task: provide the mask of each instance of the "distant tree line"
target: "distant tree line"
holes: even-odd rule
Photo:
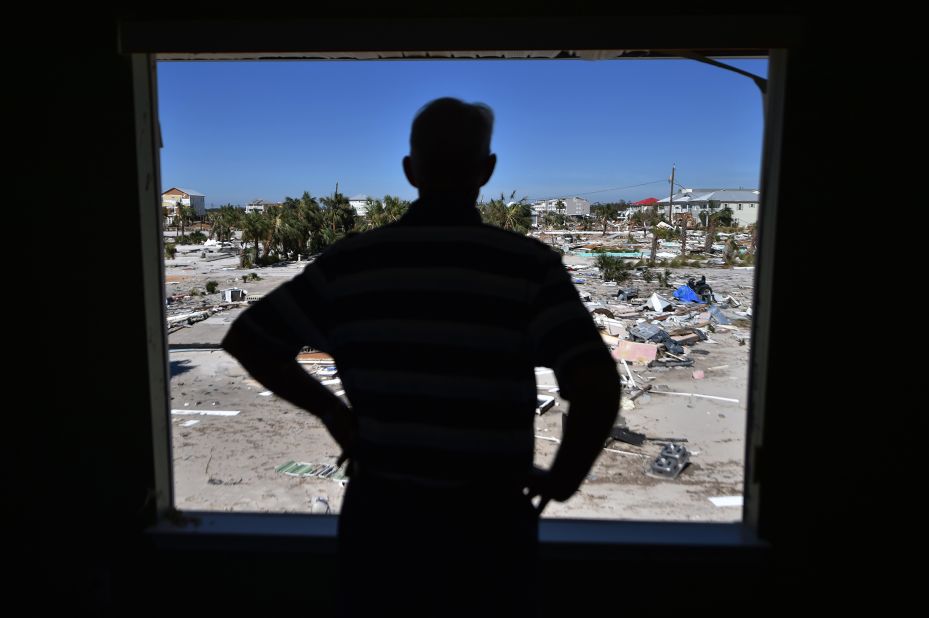
[[[209,225],[209,238],[222,242],[232,241],[240,231],[244,247],[241,260],[244,267],[267,265],[283,260],[294,260],[300,255],[308,255],[320,252],[348,234],[376,228],[398,220],[407,210],[410,202],[388,195],[382,200],[368,200],[366,216],[357,216],[345,195],[338,192],[326,197],[317,198],[305,191],[300,198],[285,197],[281,204],[269,206],[262,211],[255,210],[246,214],[242,208],[229,204],[207,211],[202,220]],[[179,204],[174,220],[183,235],[184,230],[194,219],[193,208]]]

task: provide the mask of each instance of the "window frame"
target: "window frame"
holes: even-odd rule
[[[290,22],[265,23],[258,34],[218,22],[207,28],[207,37],[185,28],[166,28],[155,22],[128,22],[121,29],[121,48],[131,58],[137,149],[141,245],[154,458],[157,522],[149,530],[159,546],[177,548],[210,547],[229,549],[277,540],[287,547],[297,546],[333,552],[337,516],[227,513],[215,512],[179,512],[175,510],[170,422],[169,363],[165,319],[164,276],[159,157],[161,137],[158,122],[156,63],[161,52],[192,59],[230,59],[319,58],[320,50],[349,57],[353,52],[332,45],[332,36],[307,51],[300,29],[294,30]],[[796,27],[787,19],[767,20],[760,35],[756,33],[755,40],[769,39],[780,44],[758,48],[730,44],[716,48],[706,43],[725,33],[718,24],[699,34],[684,48],[659,43],[642,47],[662,51],[663,57],[685,57],[689,54],[721,56],[768,56],[769,62],[766,94],[762,97],[765,117],[761,165],[761,215],[759,219],[758,262],[764,266],[756,270],[746,427],[743,521],[732,524],[609,520],[543,519],[539,527],[543,556],[566,556],[579,549],[603,556],[636,547],[665,548],[697,548],[754,553],[767,546],[758,536],[761,488],[756,466],[762,450],[767,380],[764,352],[770,339],[771,291],[773,287],[774,254],[788,42]],[[374,50],[412,49],[397,42],[419,41],[413,52],[429,49],[432,34],[417,38],[417,24],[410,25],[388,45],[376,45],[385,38],[374,37]],[[273,52],[258,53],[235,50],[260,48],[278,28],[286,31],[290,49],[274,38]],[[654,32],[647,17],[623,18],[624,32]],[[508,46],[512,49],[548,49],[519,40]],[[322,33],[319,19],[308,28]],[[541,39],[553,40],[554,32],[543,32]],[[787,34],[770,36],[780,25]],[[557,20],[559,32],[564,35],[564,20]],[[676,18],[682,23],[701,18]],[[459,26],[458,35],[468,30]]]

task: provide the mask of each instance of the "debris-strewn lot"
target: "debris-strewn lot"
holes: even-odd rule
[[[665,267],[631,269],[629,278],[619,283],[604,282],[593,258],[569,254],[563,258],[617,362],[624,383],[623,402],[614,433],[619,439],[609,441],[579,493],[565,504],[552,503],[545,512],[551,517],[721,521],[735,521],[742,517],[737,498],[742,495],[753,269],[709,266],[671,268],[666,282],[649,275],[665,271]],[[331,466],[340,452],[316,419],[270,394],[217,346],[229,325],[246,305],[245,299],[263,295],[302,270],[302,263],[243,270],[234,256],[181,247],[176,259],[166,261],[166,292],[170,351],[172,430],[176,507],[186,509],[280,512],[338,512],[343,488],[340,471]],[[552,372],[538,367],[536,374],[541,407],[536,422],[536,462],[547,467],[555,454],[567,403],[560,399]],[[661,476],[651,466],[669,442],[686,448],[688,464],[676,474]],[[675,291],[704,275],[717,301],[710,313],[706,305],[674,299]],[[303,366],[338,394],[341,390],[336,368],[321,354],[302,355]],[[207,282],[216,281],[216,292],[206,294]],[[232,288],[242,289],[241,295],[222,291]],[[635,295],[616,295],[635,287]],[[729,502],[709,500],[729,496]]]

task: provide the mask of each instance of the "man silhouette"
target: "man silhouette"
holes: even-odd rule
[[[320,417],[350,461],[350,477],[339,517],[340,603],[344,615],[419,615],[534,614],[533,588],[539,514],[548,500],[565,501],[578,489],[608,436],[619,405],[619,381],[614,364],[557,254],[537,240],[483,224],[474,201],[493,172],[497,158],[490,150],[493,115],[489,107],[443,97],[421,108],[413,123],[409,151],[402,168],[420,196],[398,222],[338,242],[295,277],[246,310],[232,326],[222,345],[259,381],[282,398]],[[570,408],[557,457],[549,471],[534,467],[535,366],[551,367]],[[303,370],[294,357],[304,345],[332,354],[351,408]]]

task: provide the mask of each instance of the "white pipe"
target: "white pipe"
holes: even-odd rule
[[[649,394],[659,394],[672,395],[685,396],[698,397],[734,403],[739,403],[739,399],[736,399],[692,393],[686,393],[652,390]]]

